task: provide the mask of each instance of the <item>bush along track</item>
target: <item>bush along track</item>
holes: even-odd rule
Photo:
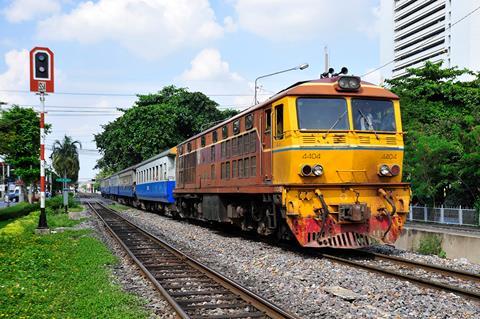
[[[113,284],[109,268],[117,263],[116,259],[100,241],[92,237],[89,230],[70,230],[43,236],[33,235],[38,221],[38,211],[27,216],[9,221],[0,222],[0,313],[0,318],[139,318],[148,316],[141,300],[134,295],[123,292],[118,285]],[[79,222],[69,220],[65,214],[54,214],[47,212],[50,227],[72,226]]]

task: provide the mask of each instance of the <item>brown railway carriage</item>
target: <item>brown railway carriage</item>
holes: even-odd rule
[[[280,237],[294,236],[301,245],[315,247],[332,246],[341,248],[367,246],[373,238],[381,242],[391,243],[397,239],[405,221],[410,197],[409,185],[400,181],[403,157],[403,138],[398,97],[389,91],[351,77],[336,77],[296,83],[263,103],[256,105],[178,145],[175,197],[177,209],[182,216],[235,224],[245,229],[252,229],[263,235],[275,233]],[[359,127],[361,121],[369,124],[371,128]],[[302,127],[307,122],[315,127]],[[372,114],[363,114],[373,109]]]

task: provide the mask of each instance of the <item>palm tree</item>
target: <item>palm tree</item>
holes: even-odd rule
[[[69,136],[65,135],[63,141],[56,140],[53,145],[53,151],[51,155],[53,167],[58,175],[64,178],[70,177],[74,183],[78,180],[78,173],[80,168],[79,163],[79,159],[78,148],[82,148],[80,141],[75,141]]]

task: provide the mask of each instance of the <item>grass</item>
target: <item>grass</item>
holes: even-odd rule
[[[427,234],[420,239],[419,246],[417,250],[418,253],[425,254],[436,255],[442,258],[446,258],[446,253],[442,248],[442,239],[440,236],[432,234]]]
[[[100,241],[90,236],[88,230],[67,231],[60,233],[39,236],[33,233],[38,221],[38,211],[27,216],[13,220],[0,222],[0,318],[144,318],[148,316],[142,305],[142,301],[136,296],[123,292],[119,286],[112,283],[109,267],[116,264],[117,260]],[[53,214],[48,210],[47,219],[50,227],[72,226],[79,222],[70,220],[63,214]]]
[[[130,207],[116,203],[111,203],[113,204],[109,204],[108,207],[118,212],[120,212],[130,209]]]

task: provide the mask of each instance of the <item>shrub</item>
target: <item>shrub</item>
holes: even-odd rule
[[[441,245],[442,243],[442,239],[440,236],[432,234],[428,234],[428,235],[423,236],[420,240],[419,246],[417,250],[418,253],[425,254],[431,254],[436,255],[442,258],[446,258],[446,254]]]
[[[31,212],[35,210],[38,210],[40,206],[38,203],[32,204],[30,204],[26,202],[22,202],[10,207],[0,209],[0,220],[6,220],[23,216],[27,215]]]

